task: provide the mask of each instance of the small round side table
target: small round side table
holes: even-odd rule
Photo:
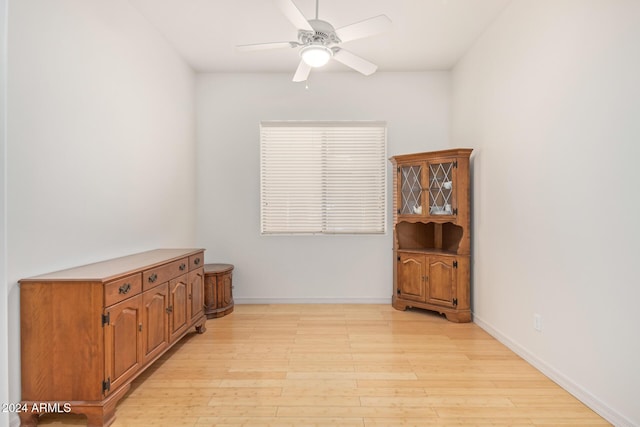
[[[205,313],[208,319],[225,316],[233,311],[234,305],[232,291],[233,287],[232,282],[232,273],[234,266],[230,264],[204,264],[204,271],[205,301]]]

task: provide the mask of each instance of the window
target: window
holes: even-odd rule
[[[378,234],[386,232],[386,122],[261,122],[261,147],[260,151],[261,177],[261,234]]]

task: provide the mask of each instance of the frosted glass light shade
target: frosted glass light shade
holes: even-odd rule
[[[300,55],[303,61],[308,65],[313,68],[324,66],[329,60],[332,57],[333,53],[328,47],[321,45],[311,45],[303,47],[300,51]]]

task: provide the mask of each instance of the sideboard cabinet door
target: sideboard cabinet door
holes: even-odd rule
[[[167,311],[169,298],[168,282],[146,291],[142,294],[143,298],[142,346],[143,354],[143,363],[145,364],[153,359],[163,351],[169,345],[169,319]]]
[[[104,392],[106,396],[111,390],[115,390],[137,372],[142,362],[142,342],[138,336],[141,332],[142,325],[141,294],[107,308],[105,314],[109,317],[109,322],[105,327],[105,377],[110,379],[110,388]]]
[[[170,342],[174,342],[186,332],[189,326],[190,319],[190,306],[188,297],[189,293],[187,277],[187,273],[170,281],[169,286],[170,294],[168,311],[170,332]]]
[[[201,267],[193,271],[189,272],[189,284],[190,312],[192,320],[204,315],[204,298],[205,294],[204,283],[204,268]]]

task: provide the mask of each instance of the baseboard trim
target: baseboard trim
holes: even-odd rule
[[[526,361],[583,403],[603,418],[617,427],[632,427],[637,426],[633,422],[610,407],[570,378],[569,378],[531,353],[524,347],[497,329],[477,315],[473,313],[473,322]]]
[[[234,297],[234,303],[239,305],[242,304],[391,304],[391,298],[238,298]]]

